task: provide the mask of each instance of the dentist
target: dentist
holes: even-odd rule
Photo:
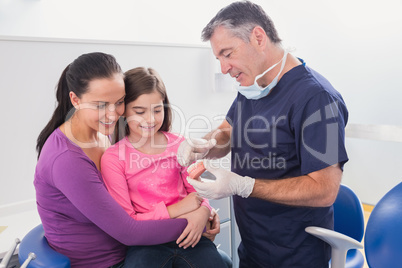
[[[229,74],[239,82],[238,94],[221,125],[201,140],[188,140],[179,147],[178,157],[181,164],[186,165],[198,159],[218,159],[231,152],[231,171],[220,168],[210,160],[204,160],[204,166],[217,177],[215,182],[202,182],[188,178],[189,183],[204,197],[215,199],[233,196],[235,215],[242,241],[238,250],[241,267],[328,267],[330,248],[326,243],[306,233],[304,228],[311,225],[333,229],[333,206],[341,181],[343,166],[348,160],[345,145],[345,128],[348,117],[348,112],[342,97],[325,78],[311,68],[302,60],[294,56],[281,46],[281,42],[273,23],[261,7],[249,1],[234,2],[220,10],[204,29],[202,35],[203,41],[210,41],[213,53],[220,62],[222,73]]]

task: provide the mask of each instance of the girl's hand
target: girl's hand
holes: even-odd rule
[[[204,206],[202,206],[196,210],[178,217],[187,219],[188,223],[184,231],[176,241],[177,244],[185,249],[189,247],[195,247],[201,238],[202,234],[207,223],[210,215],[209,209]]]
[[[205,231],[203,234],[203,236],[204,236],[214,242],[216,235],[220,233],[220,221],[219,216],[216,210],[214,208],[211,213],[211,215],[208,220],[206,233]]]
[[[168,212],[170,216],[170,218],[176,218],[184,214],[189,213],[199,208],[202,202],[203,198],[196,193],[197,192],[193,192],[191,193],[190,193],[184,198],[180,201],[172,205],[167,207]]]

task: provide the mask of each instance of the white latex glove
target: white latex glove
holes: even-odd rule
[[[225,169],[214,167],[210,160],[203,160],[204,165],[206,169],[216,177],[216,181],[200,181],[187,177],[187,181],[191,184],[200,195],[206,198],[211,199],[219,199],[234,195],[238,195],[246,199],[251,193],[254,187],[255,179],[245,176],[244,177]]]
[[[190,165],[191,163],[204,157],[208,154],[209,150],[217,144],[217,141],[214,139],[209,140],[201,139],[187,139],[181,143],[178,149],[177,156],[178,161],[180,165],[185,166],[183,167]]]

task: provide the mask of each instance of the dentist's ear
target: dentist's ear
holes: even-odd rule
[[[262,27],[258,26],[257,26],[252,30],[251,40],[254,41],[257,46],[261,48],[265,48],[268,38],[268,37],[265,31]]]

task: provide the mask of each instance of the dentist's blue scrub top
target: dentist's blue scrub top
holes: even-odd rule
[[[231,163],[231,170],[240,175],[254,178],[283,179],[305,175],[337,163],[342,167],[348,160],[345,148],[345,128],[348,117],[348,111],[341,96],[326,79],[303,63],[284,74],[279,82],[267,96],[258,100],[249,100],[239,93],[228,113],[226,118],[232,126]],[[240,267],[289,268],[303,267],[307,268],[326,267],[330,258],[330,246],[304,231],[306,226],[318,226],[333,229],[333,207],[314,208],[286,206],[254,198],[245,198],[234,196],[234,210],[242,241],[239,247]]]

